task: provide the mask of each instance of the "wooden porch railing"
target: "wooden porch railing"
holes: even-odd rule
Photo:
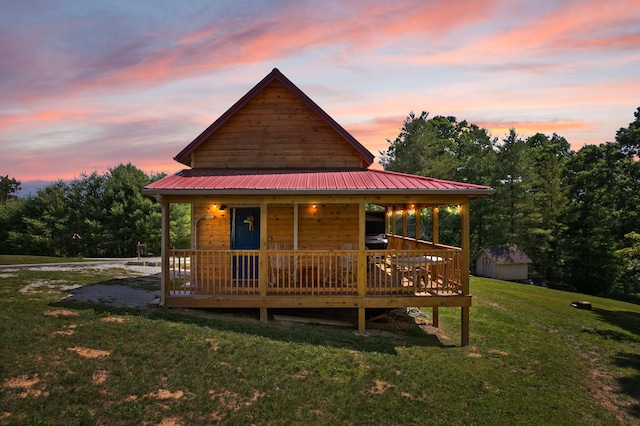
[[[366,257],[365,296],[371,296],[444,295],[462,293],[462,250],[457,248],[417,243],[412,248],[397,250],[368,250],[364,252]],[[247,295],[256,296],[260,294],[260,250],[170,250],[169,255],[169,275],[165,288],[166,294],[175,296],[204,295],[218,296]],[[358,295],[358,250],[267,250],[267,276],[263,278],[268,296],[317,295]]]

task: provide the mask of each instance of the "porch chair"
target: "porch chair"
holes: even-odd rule
[[[358,257],[350,254],[338,256],[338,273],[340,277],[342,285],[352,286],[357,284],[357,263]],[[358,243],[342,243],[340,249],[341,250],[358,250]]]
[[[296,282],[296,263],[295,259],[287,255],[281,254],[270,254],[269,259],[270,279],[269,284],[272,286],[290,286]],[[269,250],[289,250],[288,244],[284,243],[270,243],[268,247]]]
[[[412,257],[407,251],[411,250],[411,248],[408,244],[404,244],[402,249],[405,253],[401,252],[397,254],[395,267],[394,269],[395,275],[393,279],[398,285],[403,286],[403,281],[407,281],[408,286],[414,287],[420,279],[422,271],[420,266],[412,265],[410,260]]]

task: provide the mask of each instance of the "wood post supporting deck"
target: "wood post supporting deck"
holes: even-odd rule
[[[366,319],[365,312],[365,308],[363,307],[359,307],[358,310],[358,333],[361,335],[365,335]]]
[[[364,298],[366,294],[367,265],[367,261],[365,247],[365,236],[366,218],[365,203],[361,203],[359,207],[359,231],[358,248],[358,262],[357,266],[358,270],[358,279],[357,284],[359,297]],[[358,333],[363,336],[365,333],[366,320],[364,307],[358,307]]]
[[[462,307],[461,310],[461,346],[468,346],[470,338],[469,333],[470,307]]]
[[[469,200],[465,200],[461,205],[461,237],[462,259],[462,291],[463,295],[469,295],[470,246],[470,221]],[[468,346],[470,338],[469,334],[470,307],[461,307],[461,346]]]
[[[161,204],[161,281],[160,302],[160,306],[164,306],[165,304],[169,278],[169,273],[170,269],[169,260],[170,236],[170,203],[162,200],[161,196],[158,196]]]

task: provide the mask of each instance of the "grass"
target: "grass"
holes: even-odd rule
[[[640,421],[640,305],[485,279],[472,278],[471,347],[459,347],[459,309],[440,309],[441,329],[437,334],[427,334],[416,325],[406,331],[371,331],[368,337],[357,336],[353,329],[276,322],[260,323],[256,316],[203,310],[123,309],[61,300],[67,293],[64,286],[112,283],[123,271],[85,268],[77,271],[0,270],[0,424],[214,424],[497,424],[633,424]],[[593,304],[593,311],[569,308],[570,301],[585,298]],[[34,282],[42,284],[29,293],[19,291]],[[147,288],[151,279],[147,276],[141,286]]]
[[[0,255],[0,265],[7,265],[30,264],[53,263],[63,263],[76,262],[91,261],[91,259],[58,257],[43,256],[21,255]]]

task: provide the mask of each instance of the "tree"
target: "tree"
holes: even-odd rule
[[[502,144],[498,147],[495,184],[496,192],[493,196],[496,210],[496,215],[492,222],[499,225],[494,234],[497,240],[502,241],[502,245],[519,245],[526,251],[523,242],[529,228],[537,225],[540,220],[539,214],[534,207],[531,199],[532,169],[527,144],[519,137],[514,129],[510,129],[508,136],[502,140]]]
[[[158,251],[160,247],[160,225],[161,215],[159,206],[152,198],[141,195],[141,189],[151,182],[149,176],[129,163],[110,169],[105,183],[104,200],[103,206],[107,213],[104,223],[108,243],[107,248],[109,252],[116,256],[132,256],[136,254],[137,242],[146,243],[148,247]]]
[[[33,208],[37,217],[43,224],[48,231],[48,235],[51,240],[48,245],[52,252],[46,254],[61,256],[68,253],[68,245],[72,236],[69,235],[68,226],[69,217],[68,198],[69,189],[66,183],[62,181],[58,181],[37,191],[37,196],[33,198]]]
[[[487,130],[463,121],[455,125],[458,131],[457,140],[457,160],[455,180],[485,185],[492,187],[496,187],[495,170],[497,163],[496,138],[492,138]],[[495,225],[491,220],[496,208],[494,196],[471,199],[470,208],[472,212],[470,219],[470,234],[471,252],[475,253],[486,244],[495,241],[491,234],[494,233]]]
[[[622,266],[622,273],[616,285],[617,292],[626,295],[630,295],[636,298],[640,297],[640,233],[632,232],[625,235],[625,242],[629,245],[616,251],[615,254],[619,259]]]
[[[380,164],[387,170],[408,173],[417,174],[425,168],[427,159],[425,154],[426,148],[425,134],[428,132],[427,123],[429,113],[423,111],[418,118],[412,111],[405,120],[400,133],[394,141],[386,140],[390,145],[387,151],[380,151],[381,157]]]
[[[528,155],[531,159],[532,169],[531,195],[533,207],[537,210],[539,217],[537,227],[529,229],[527,252],[534,261],[533,272],[537,278],[555,281],[561,281],[563,277],[563,270],[564,258],[560,249],[561,244],[560,238],[565,229],[565,216],[568,205],[568,199],[564,176],[567,162],[572,157],[573,153],[568,142],[563,137],[553,134],[551,138],[539,133],[527,139]]]
[[[640,106],[634,113],[635,120],[626,128],[619,129],[616,134],[616,140],[618,144],[620,144],[621,151],[626,157],[639,159],[640,151]]]
[[[567,210],[566,222],[567,228],[563,238],[565,246],[563,250],[566,254],[567,280],[581,291],[593,294],[603,293],[611,288],[618,275],[618,262],[614,255],[620,230],[620,212],[616,200],[618,191],[615,183],[620,172],[620,152],[616,144],[609,143],[598,145],[586,145],[568,162],[569,206]]]
[[[0,176],[0,203],[5,203],[10,200],[18,197],[15,195],[21,188],[21,183],[14,178],[9,178],[7,174],[6,176]]]
[[[68,253],[73,256],[97,257],[111,255],[106,248],[109,237],[104,229],[108,213],[108,207],[104,198],[106,177],[95,171],[88,175],[84,174],[79,178],[73,180],[70,184],[68,200],[69,213],[68,230],[70,236]]]
[[[177,249],[187,249],[191,248],[191,204],[181,203],[172,203],[170,206],[170,236],[171,246]]]
[[[21,218],[24,217],[26,210],[25,203],[27,202],[23,199],[16,199],[9,202],[0,203],[0,254],[10,254],[15,253],[12,244],[9,240],[10,231],[14,231],[22,226]]]
[[[490,136],[487,130],[465,121],[458,122],[455,117],[437,116],[428,120],[428,112],[423,112],[417,117],[410,112],[399,135],[393,142],[388,140],[390,146],[388,150],[381,152],[381,164],[388,170],[446,179],[482,184],[492,186],[494,181],[496,161],[495,139]],[[490,216],[495,205],[492,199],[482,199],[472,200],[471,209],[477,213],[471,216],[471,240],[472,250],[476,249],[485,241],[490,241],[491,222],[484,219]],[[454,209],[441,210],[440,233],[441,241],[451,244],[459,240],[459,220]]]

